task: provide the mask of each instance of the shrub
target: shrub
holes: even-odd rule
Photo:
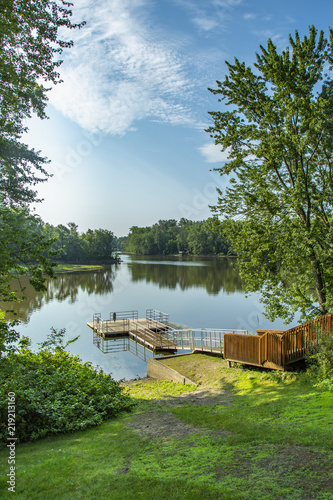
[[[130,410],[134,404],[128,395],[124,394],[119,382],[115,381],[101,370],[97,370],[89,363],[83,363],[78,356],[72,355],[67,352],[61,341],[64,334],[64,330],[57,332],[53,329],[48,341],[42,343],[38,352],[32,352],[29,344],[24,338],[17,353],[10,353],[0,360],[0,438],[2,442],[7,442],[7,436],[8,393],[15,393],[16,426],[15,435],[18,443],[33,440],[49,435],[69,432],[85,429],[91,426],[99,425],[104,420],[114,416],[125,410]]]
[[[333,334],[329,335],[322,335],[319,344],[311,349],[307,357],[308,371],[308,375],[316,386],[333,391]]]

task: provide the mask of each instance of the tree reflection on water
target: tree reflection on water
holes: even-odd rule
[[[46,284],[47,288],[46,292],[36,292],[30,284],[28,277],[23,277],[20,282],[25,289],[21,296],[24,295],[24,301],[17,303],[0,303],[0,309],[14,311],[7,314],[8,319],[17,318],[24,322],[28,322],[32,312],[41,309],[43,305],[53,301],[60,302],[67,300],[71,305],[77,301],[79,292],[82,291],[89,295],[101,296],[112,293],[114,289],[113,284],[119,272],[127,272],[132,283],[141,282],[157,285],[159,288],[178,289],[182,291],[192,288],[204,288],[209,295],[217,295],[222,291],[226,294],[232,294],[236,292],[243,292],[242,283],[235,266],[235,260],[226,258],[166,258],[138,257],[132,258],[126,256],[123,263],[106,266],[96,271],[66,273],[57,275],[55,279],[49,279]],[[18,288],[17,283],[13,283],[13,287]]]
[[[93,294],[104,295],[113,291],[113,283],[116,273],[115,267],[119,267],[114,265],[92,272],[75,272],[59,274],[53,279],[48,279],[46,283],[47,290],[44,292],[37,292],[32,286],[29,281],[29,277],[26,276],[20,279],[20,285],[24,290],[18,294],[23,298],[22,302],[12,302],[0,303],[0,309],[13,311],[7,314],[8,319],[18,318],[24,322],[28,321],[32,312],[41,308],[43,305],[53,301],[61,302],[68,299],[70,304],[74,304],[77,299],[79,291],[84,291],[89,295]],[[13,288],[18,289],[19,287],[18,282],[13,282]]]
[[[148,260],[138,259],[128,262],[128,266],[131,272],[131,278],[133,282],[144,281],[157,284],[162,288],[175,289],[178,285],[181,290],[195,287],[198,288],[205,288],[208,294],[216,295],[222,290],[227,294],[243,291],[242,283],[235,265],[236,263],[234,259],[222,258],[215,258],[204,260],[180,260],[179,258],[176,260]]]

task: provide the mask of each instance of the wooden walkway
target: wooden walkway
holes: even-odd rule
[[[224,357],[230,362],[234,362],[272,369],[285,370],[292,364],[299,361],[304,360],[310,348],[320,344],[322,336],[332,335],[333,331],[333,314],[330,313],[321,317],[285,331],[261,330],[257,330],[257,335],[248,336],[242,335],[230,335],[226,334],[224,338]]]

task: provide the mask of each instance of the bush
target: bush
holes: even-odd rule
[[[322,336],[318,345],[311,349],[307,357],[308,371],[308,375],[312,381],[317,386],[328,390],[333,391],[333,334],[329,335],[330,336],[324,335]]]
[[[42,344],[39,352],[32,352],[28,343],[23,339],[20,350],[15,353],[10,353],[0,360],[0,441],[7,442],[8,398],[8,393],[15,393],[15,435],[18,443],[37,439],[49,435],[70,432],[94,426],[124,410],[130,410],[134,404],[129,396],[125,395],[120,384],[102,371],[94,369],[90,363],[83,363],[78,356],[70,355],[62,344],[61,338],[64,334],[64,329],[59,333],[52,329],[52,333],[48,341]]]

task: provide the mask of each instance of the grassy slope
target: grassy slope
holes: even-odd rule
[[[199,383],[198,387],[155,381],[138,381],[127,385],[127,389],[139,402],[134,412],[103,424],[98,428],[61,437],[45,439],[17,447],[17,484],[15,498],[22,499],[151,499],[293,499],[333,499],[333,394],[320,391],[295,378],[282,380],[283,374],[272,376],[255,371],[225,368],[220,359],[201,355],[170,359],[167,363]],[[0,498],[10,498],[11,493],[6,493],[7,450],[0,451]]]

